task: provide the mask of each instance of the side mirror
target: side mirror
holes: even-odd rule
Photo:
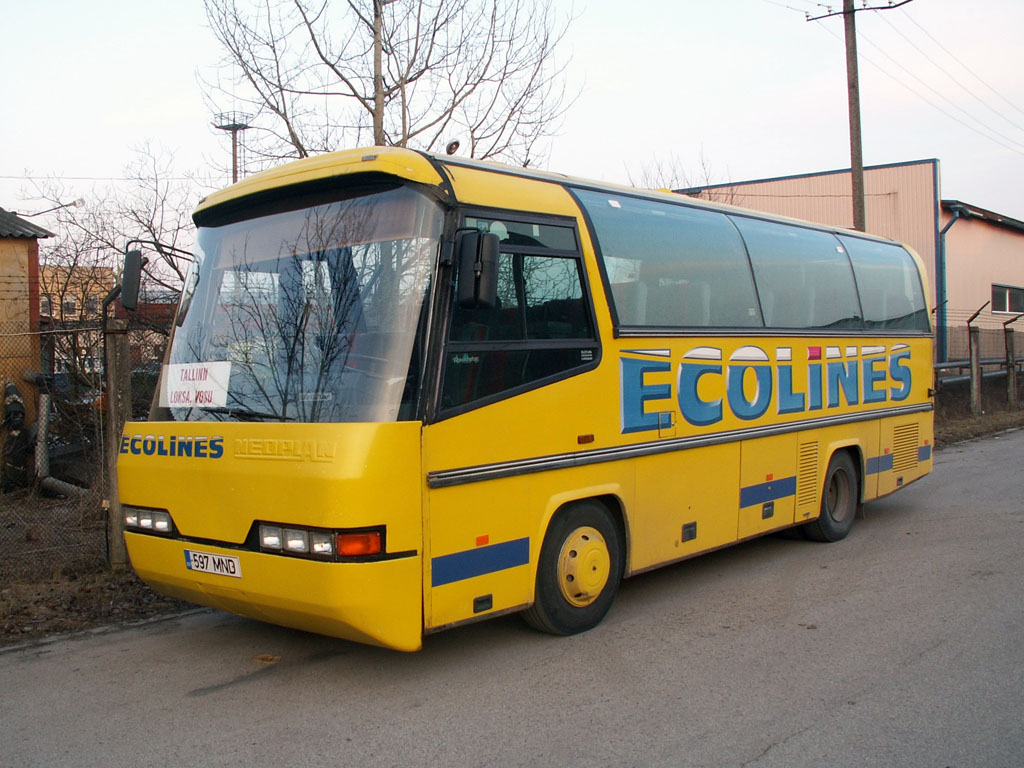
[[[456,248],[458,268],[457,291],[457,300],[460,307],[469,308],[496,308],[498,301],[497,291],[499,248],[500,240],[497,234],[474,231],[466,231],[459,235]]]
[[[126,252],[121,281],[121,304],[124,309],[132,311],[137,309],[143,262],[142,251],[136,250]]]

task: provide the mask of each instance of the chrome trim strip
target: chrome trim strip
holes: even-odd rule
[[[925,403],[850,414],[801,420],[784,424],[749,428],[689,437],[662,440],[609,448],[539,457],[431,472],[427,474],[427,484],[431,489],[565,468],[576,467],[729,443],[741,440],[785,434],[811,428],[819,428],[932,411],[932,403]]]
[[[657,338],[661,337],[682,338],[740,337],[803,338],[842,338],[857,339],[859,345],[865,337],[927,339],[934,338],[934,333],[916,330],[882,329],[790,329],[770,327],[730,328],[719,328],[701,327],[683,328],[629,326],[615,328],[615,338]]]

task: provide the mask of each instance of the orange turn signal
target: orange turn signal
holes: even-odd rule
[[[381,543],[381,534],[378,530],[368,532],[337,533],[337,554],[343,556],[363,556],[380,554],[382,550]]]

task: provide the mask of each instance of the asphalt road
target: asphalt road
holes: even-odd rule
[[[573,639],[544,637],[509,617],[432,636],[419,654],[400,654],[300,633],[206,611],[129,630],[82,636],[0,654],[0,764],[12,766],[263,765],[426,766],[958,766],[1024,766],[1024,479],[1024,430],[938,451],[935,474],[868,508],[846,541],[827,545],[773,536],[628,580],[604,624]]]

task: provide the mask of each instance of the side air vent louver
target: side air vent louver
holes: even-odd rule
[[[797,507],[816,505],[818,496],[818,479],[819,447],[817,442],[800,443],[798,459]]]
[[[919,426],[916,423],[898,426],[894,430],[893,457],[893,471],[897,473],[914,469],[918,466],[918,454]]]

